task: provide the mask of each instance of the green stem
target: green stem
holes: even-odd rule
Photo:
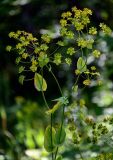
[[[59,137],[61,138],[62,129],[64,121],[64,113],[65,107],[63,105],[63,110],[61,122],[61,123],[60,136]],[[59,147],[58,146],[55,154],[55,160],[56,160],[56,159],[58,152]],[[59,141],[60,141],[60,140],[59,139]]]
[[[59,147],[57,147],[55,155],[55,160],[56,160],[57,155]]]
[[[43,99],[47,108],[49,109],[49,107],[44,94],[43,89],[41,89]],[[42,68],[41,72],[42,78],[43,76],[43,70]],[[41,84],[42,86],[43,84],[43,78]]]
[[[54,78],[58,86],[60,92],[63,97],[63,94],[59,83],[57,79],[52,70],[50,70],[50,72]],[[64,121],[64,105],[63,107],[63,111],[62,115],[61,124],[60,135],[60,139],[61,137],[62,128]],[[55,160],[56,160],[59,148],[60,147],[57,147],[55,155]]]
[[[52,126],[53,122],[52,118],[53,120],[52,115],[51,113],[51,121],[50,119],[51,123],[51,147],[53,144],[52,131]],[[43,90],[42,91],[42,96],[44,101],[47,108],[49,109],[49,106],[46,100]],[[43,76],[43,70],[41,72],[42,74],[42,78]],[[52,160],[53,160],[53,152],[52,154]],[[43,79],[42,81],[42,86],[43,84]]]
[[[63,97],[63,94],[59,83],[56,77],[52,71],[51,69],[50,72],[54,78],[57,84],[62,97]],[[64,113],[65,107],[63,105],[63,110],[62,115],[61,124],[60,135],[60,139],[61,137],[62,128],[64,121]],[[55,160],[56,160],[59,148],[58,146],[55,153]],[[49,69],[47,65],[48,71]]]
[[[74,84],[75,85],[76,85],[79,79],[80,75],[78,75],[76,80]]]
[[[43,90],[42,92],[42,96],[45,104],[48,109],[50,109],[45,97]]]
[[[53,121],[52,114],[51,115],[51,145],[53,145],[53,141],[52,132],[52,125]],[[53,160],[53,151],[52,153],[52,160]]]
[[[63,94],[59,83],[57,79],[52,70],[50,70],[50,72],[54,78],[58,86],[60,92],[63,97]],[[47,65],[48,71],[49,69]]]

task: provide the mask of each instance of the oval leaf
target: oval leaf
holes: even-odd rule
[[[47,89],[47,84],[45,80],[40,74],[36,73],[35,72],[34,80],[34,84],[35,88],[39,91],[46,91]]]
[[[56,133],[54,128],[53,127],[51,128],[50,124],[46,129],[44,137],[44,148],[45,148],[47,152],[54,152],[56,149],[56,145],[55,147],[54,141],[55,133]],[[52,137],[52,138],[51,139],[51,137]]]
[[[56,132],[54,142],[57,146],[61,145],[65,140],[66,134],[64,127],[62,126],[63,127],[59,127]]]
[[[77,62],[77,68],[81,73],[86,71],[87,69],[86,63],[82,57],[79,57],[79,58]]]

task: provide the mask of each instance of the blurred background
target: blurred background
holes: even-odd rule
[[[97,26],[100,22],[104,22],[108,25],[113,29],[113,0],[90,0],[92,1],[86,0],[35,0],[0,0],[0,160],[27,160],[32,159],[41,160],[46,160],[46,153],[43,148],[43,138],[45,126],[47,126],[50,120],[44,115],[45,109],[44,104],[40,93],[39,93],[34,89],[32,81],[24,83],[24,85],[20,85],[18,81],[18,69],[14,63],[15,58],[16,54],[7,53],[5,50],[6,46],[14,43],[8,36],[9,32],[13,31],[22,30],[33,33],[33,35],[38,36],[43,33],[49,32],[54,35],[54,42],[60,38],[58,34],[60,14],[64,11],[71,10],[71,7],[76,6],[81,9],[87,7],[93,10],[92,23]],[[84,91],[82,97],[86,100],[86,105],[89,109],[89,112],[98,115],[108,113],[113,113],[113,82],[113,36],[110,37],[101,39],[100,45],[102,46],[103,50],[103,54],[98,63],[96,64],[102,73],[103,79],[103,83],[101,87],[93,86]],[[63,65],[60,69],[56,67],[54,72],[56,76],[59,80],[62,87],[65,92],[66,85],[69,89],[73,81],[73,75],[72,70],[70,70]],[[45,73],[45,78],[48,82],[48,90],[46,94],[48,101],[55,98],[59,96],[59,93],[56,85],[52,78]],[[74,153],[72,148],[64,154],[64,158],[68,155],[68,159],[74,159],[73,157]],[[105,53],[108,57],[106,59]],[[54,91],[51,89],[54,88]]]

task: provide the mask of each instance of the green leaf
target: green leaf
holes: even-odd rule
[[[60,126],[56,131],[54,142],[57,146],[61,145],[61,143],[62,145],[65,140],[66,134],[65,130],[63,126]]]
[[[57,160],[62,160],[62,156],[58,156]]]
[[[62,106],[62,103],[61,102],[57,102],[53,107],[53,108],[48,110],[46,113],[50,115],[51,114],[52,114]]]
[[[19,78],[19,83],[23,85],[23,84],[25,77],[24,75],[20,75]]]
[[[80,56],[77,62],[77,68],[81,73],[86,71],[87,69],[86,63],[84,59],[81,57]]]
[[[53,127],[51,128],[50,124],[46,129],[44,137],[44,148],[45,148],[47,152],[54,152],[56,149],[56,147],[54,143],[55,134],[56,132],[54,128]],[[52,138],[51,139],[51,137],[52,137]]]
[[[78,85],[73,85],[72,88],[73,92],[77,93],[78,91]]]
[[[24,66],[20,66],[19,69],[19,73],[22,73],[24,71],[25,67]]]
[[[53,100],[51,101],[58,101],[65,105],[67,105],[69,103],[68,98],[69,97],[64,96]]]
[[[36,73],[35,72],[34,80],[34,84],[35,88],[39,91],[46,91],[47,89],[47,84],[45,80],[40,74]]]

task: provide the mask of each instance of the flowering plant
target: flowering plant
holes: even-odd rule
[[[98,36],[101,31],[105,36],[109,36],[112,32],[110,28],[106,25],[104,23],[100,23],[99,27],[92,26],[90,20],[90,16],[92,15],[92,11],[86,7],[82,10],[73,7],[71,11],[69,11],[62,13],[60,23],[61,26],[60,31],[61,40],[56,43],[58,48],[50,54],[50,46],[52,41],[52,37],[47,34],[43,34],[39,40],[31,34],[24,31],[10,32],[9,35],[10,38],[14,38],[18,43],[14,46],[7,46],[6,49],[8,51],[17,51],[17,57],[15,62],[19,67],[18,71],[20,75],[19,77],[19,81],[22,85],[27,79],[28,81],[27,74],[28,71],[33,73],[30,80],[34,80],[34,85],[37,91],[42,92],[43,99],[47,108],[46,114],[50,117],[50,125],[48,125],[45,131],[44,142],[44,146],[47,152],[51,154],[53,160],[62,160],[59,150],[65,141],[67,132],[69,131],[72,137],[71,142],[78,148],[80,155],[81,159],[84,159],[80,150],[80,144],[85,142],[95,144],[103,137],[113,132],[112,128],[113,121],[113,117],[102,118],[104,119],[100,121],[93,119],[95,118],[88,117],[84,99],[79,99],[77,96],[84,87],[91,86],[94,80],[97,85],[101,85],[101,75],[95,66],[93,65],[89,67],[88,62],[88,58],[92,56],[95,61],[102,55],[101,51],[97,48]],[[54,65],[58,66],[64,64],[69,65],[70,69],[73,62],[74,57],[77,57],[77,61],[74,62],[76,66],[74,74],[75,78],[75,82],[72,86],[71,92],[76,93],[76,99],[71,104],[69,101],[69,97],[65,96],[55,75],[53,72]],[[47,83],[44,77],[44,72],[45,68],[49,71],[54,78],[58,86],[60,92],[60,96],[54,100],[51,100],[56,102],[53,107],[49,107],[44,93],[47,89]],[[54,124],[54,115],[58,110],[62,110],[61,119],[59,116],[59,123],[55,129]],[[80,88],[78,84],[80,77],[83,77],[82,85],[82,89]],[[61,48],[65,49],[65,53],[62,53],[57,50]],[[98,159],[105,158],[104,154],[98,155]],[[110,124],[111,128],[109,129],[106,124]],[[67,123],[68,129],[65,130],[65,126]],[[108,157],[112,156],[111,152]]]

